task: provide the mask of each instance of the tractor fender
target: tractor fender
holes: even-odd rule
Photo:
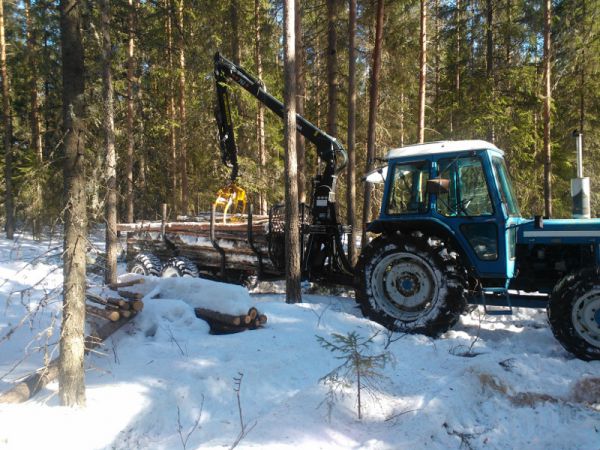
[[[460,256],[464,265],[471,274],[476,274],[475,269],[467,253],[463,248],[452,229],[444,223],[433,218],[416,220],[412,218],[409,220],[405,220],[394,218],[394,220],[376,220],[369,223],[367,227],[367,232],[377,233],[390,236],[400,234],[410,234],[416,232],[420,232],[428,236],[434,236],[445,241],[446,245],[453,251],[457,252]]]

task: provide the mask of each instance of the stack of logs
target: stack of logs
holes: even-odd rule
[[[252,329],[260,328],[266,324],[267,320],[267,316],[260,313],[256,308],[251,307],[246,314],[240,315],[231,315],[203,308],[195,308],[195,313],[198,318],[206,321],[209,325],[211,334],[230,334]]]
[[[112,284],[108,286],[117,292],[119,297],[103,297],[90,293],[86,293],[86,313],[91,316],[104,319],[113,322],[117,322],[120,318],[127,319],[132,317],[143,309],[142,294],[141,294],[120,289],[144,282],[144,279],[137,279],[132,281]]]

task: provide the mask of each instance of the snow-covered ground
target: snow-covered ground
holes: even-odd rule
[[[518,310],[513,317],[484,317],[478,309],[462,318],[460,324],[436,341],[420,335],[404,336],[388,333],[377,324],[363,318],[351,298],[306,294],[302,304],[286,305],[282,294],[248,294],[243,288],[197,279],[149,279],[135,289],[147,294],[144,310],[86,360],[87,408],[79,409],[58,407],[56,381],[28,402],[20,405],[0,405],[0,449],[161,449],[230,448],[240,435],[240,410],[247,432],[236,448],[297,449],[531,448],[536,449],[600,449],[600,411],[598,386],[576,389],[587,378],[600,376],[600,362],[577,361],[557,343],[547,325],[544,310]],[[56,355],[61,297],[60,241],[37,243],[23,236],[15,243],[0,239],[0,391],[10,388],[12,382]],[[353,331],[363,340],[375,336],[364,353],[373,355],[385,353],[390,357],[373,389],[363,395],[363,420],[357,420],[355,383],[350,378],[330,410],[326,403],[328,387],[319,380],[343,361],[319,344],[317,336],[332,342],[334,334],[347,335]],[[224,309],[241,312],[254,305],[269,318],[264,329],[229,335],[208,335],[208,325],[194,316],[193,305],[225,303]],[[235,379],[242,377],[239,391],[241,410],[238,406]],[[99,277],[90,276],[89,284],[100,283]]]

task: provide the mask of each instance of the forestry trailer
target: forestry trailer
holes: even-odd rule
[[[368,225],[367,231],[377,236],[363,247],[356,268],[349,264],[343,244],[350,230],[338,222],[335,196],[336,176],[346,163],[346,153],[338,141],[297,115],[297,131],[315,146],[324,169],[314,178],[311,204],[301,217],[302,265],[304,280],[331,282],[353,286],[363,314],[392,330],[437,336],[451,328],[470,304],[480,304],[488,314],[510,314],[514,307],[547,308],[550,325],[555,336],[568,351],[585,360],[600,359],[600,220],[525,219],[521,216],[501,149],[490,143],[478,140],[437,142],[394,149],[387,154],[387,165],[368,175],[365,181],[383,183],[383,198],[379,217]],[[147,222],[120,225],[120,229],[128,232],[128,257],[131,271],[147,274],[175,276],[203,274],[231,281],[242,275],[254,274],[261,278],[284,276],[283,231],[285,227],[281,207],[274,207],[268,217],[240,215],[247,222],[218,224],[214,206],[212,213],[202,222]],[[262,83],[240,67],[217,54],[215,58],[215,75],[218,104],[217,117],[223,162],[233,167],[232,184],[237,177],[237,152],[230,108],[229,83],[234,81],[281,118],[284,112],[283,104],[267,93]]]

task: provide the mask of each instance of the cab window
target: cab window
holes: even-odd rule
[[[429,164],[426,162],[414,162],[416,163],[396,164],[393,169],[393,178],[388,196],[388,201],[386,211],[387,214],[392,215],[422,213],[428,210],[426,191],[427,180],[429,179]]]
[[[484,216],[493,214],[493,208],[483,168],[481,159],[475,156],[451,158],[439,160],[439,176],[449,180],[449,187],[448,192],[437,195],[437,212],[445,216]]]

